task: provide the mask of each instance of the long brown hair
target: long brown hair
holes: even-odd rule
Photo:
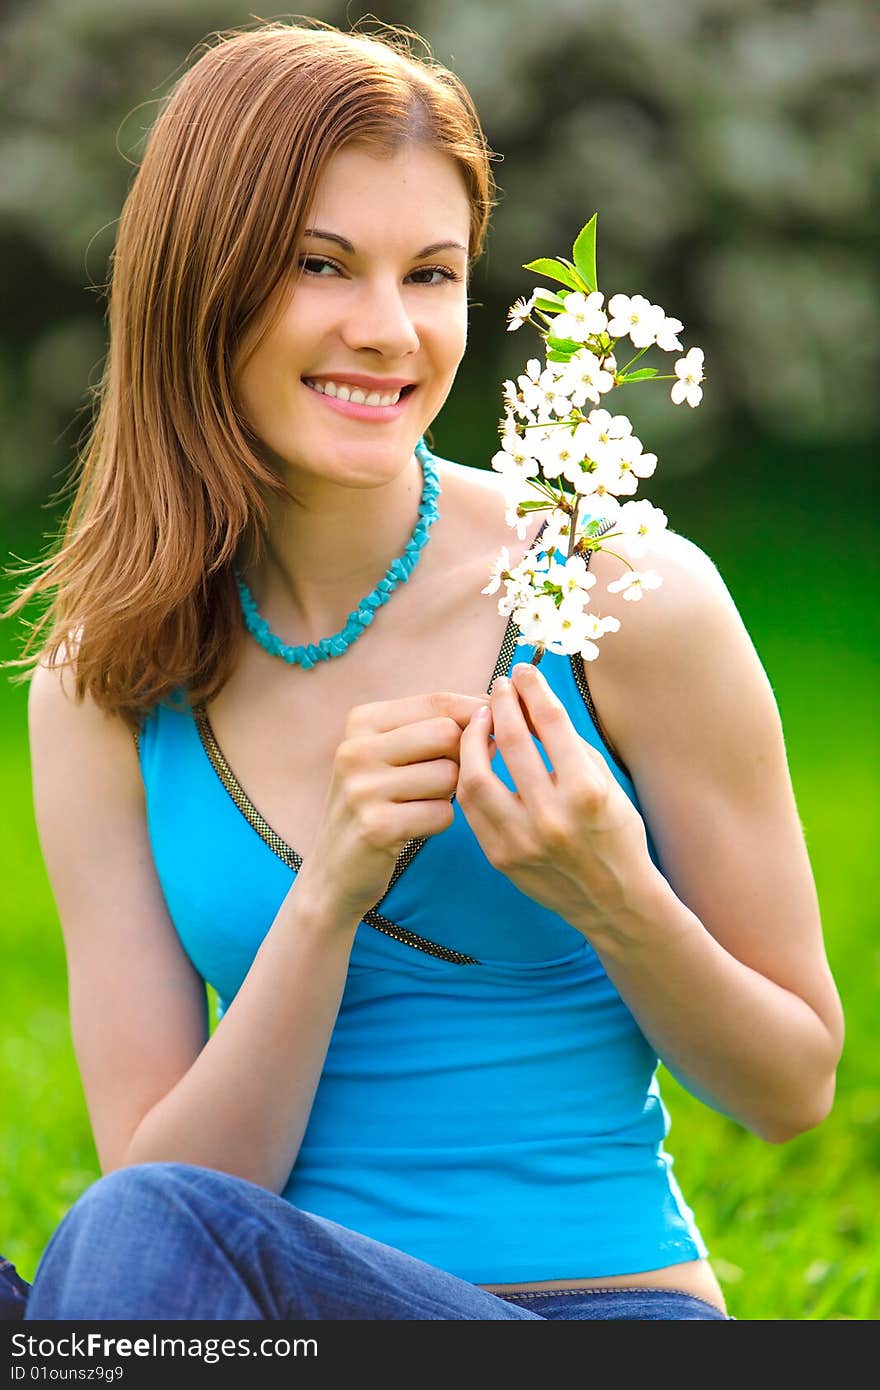
[[[51,602],[30,629],[22,658],[3,664],[27,669],[12,682],[21,683],[35,664],[74,664],[76,699],[88,695],[135,730],[149,710],[178,686],[185,686],[192,704],[212,698],[231,674],[245,630],[232,566],[259,559],[268,524],[267,491],[291,498],[285,482],[263,460],[230,391],[232,365],[245,343],[251,352],[272,325],[265,308],[290,271],[314,191],[328,160],[349,141],[391,155],[408,142],[423,142],[455,159],[471,203],[469,270],[480,256],[496,191],[487,144],[472,99],[459,78],[432,57],[427,42],[408,28],[383,24],[381,33],[344,32],[319,20],[298,16],[304,23],[268,23],[218,32],[198,47],[201,54],[164,99],[120,216],[109,279],[109,349],[94,397],[92,423],[74,466],[75,495],[53,552],[14,573],[37,573],[0,616],[9,618],[37,594],[52,591]],[[425,45],[426,56],[414,52],[413,38]]]

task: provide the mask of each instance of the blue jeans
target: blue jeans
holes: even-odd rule
[[[24,1310],[24,1320],[301,1320],[305,1319],[416,1320],[729,1319],[710,1303],[675,1290],[620,1288],[607,1292],[550,1290],[503,1297],[330,1220],[298,1208],[267,1189],[222,1172],[180,1163],[139,1164],[113,1171],[89,1187],[62,1220],[43,1253]]]
[[[0,1321],[9,1321],[21,1319],[24,1314],[25,1307],[31,1286],[19,1275],[11,1261],[0,1255]]]

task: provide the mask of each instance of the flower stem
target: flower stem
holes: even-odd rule
[[[617,375],[622,375],[626,373],[633,364],[639,360],[650,347],[654,346],[654,344],[649,344],[639,351],[623,368],[618,371]]]
[[[604,546],[602,546],[597,548],[600,549],[604,552],[612,555],[619,559],[632,570],[636,569],[626,558],[608,549]]]
[[[531,428],[546,428],[552,426],[572,426],[581,422],[571,416],[563,418],[554,420],[538,421],[524,424],[522,428],[527,430]]]
[[[571,558],[574,552],[577,538],[577,516],[582,498],[581,494],[576,493],[574,503],[572,509],[569,540],[568,558]]]
[[[535,487],[544,492],[554,506],[558,506],[558,500],[557,495],[552,489],[543,477],[532,477],[527,480],[537,486]],[[538,508],[533,509],[538,511]]]

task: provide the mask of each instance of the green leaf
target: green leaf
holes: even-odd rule
[[[552,334],[548,334],[546,341],[549,346],[558,351],[570,354],[580,350],[584,347],[583,343],[568,339],[562,338],[556,338]]]
[[[548,290],[541,290],[536,292],[535,299],[535,305],[540,308],[551,310],[560,310],[564,309],[564,298],[560,295]]]
[[[574,262],[580,275],[587,284],[591,292],[597,290],[596,251],[596,233],[597,213],[588,222],[582,229],[575,241],[573,249]]]
[[[576,282],[576,290],[583,293],[589,293],[590,287],[581,275],[575,263],[569,260],[565,257],[559,257],[559,259],[569,270]]]
[[[523,268],[538,273],[562,283],[571,289],[577,290],[581,288],[578,276],[558,260],[547,258],[540,258],[532,262],[524,264]]]
[[[657,369],[653,368],[644,368],[625,375],[618,376],[618,380],[622,383],[652,378],[657,375]]]

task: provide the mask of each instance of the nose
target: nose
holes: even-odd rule
[[[395,280],[365,282],[349,304],[342,331],[345,342],[352,349],[372,349],[390,358],[397,359],[418,350],[420,343],[419,335],[403,294]]]

